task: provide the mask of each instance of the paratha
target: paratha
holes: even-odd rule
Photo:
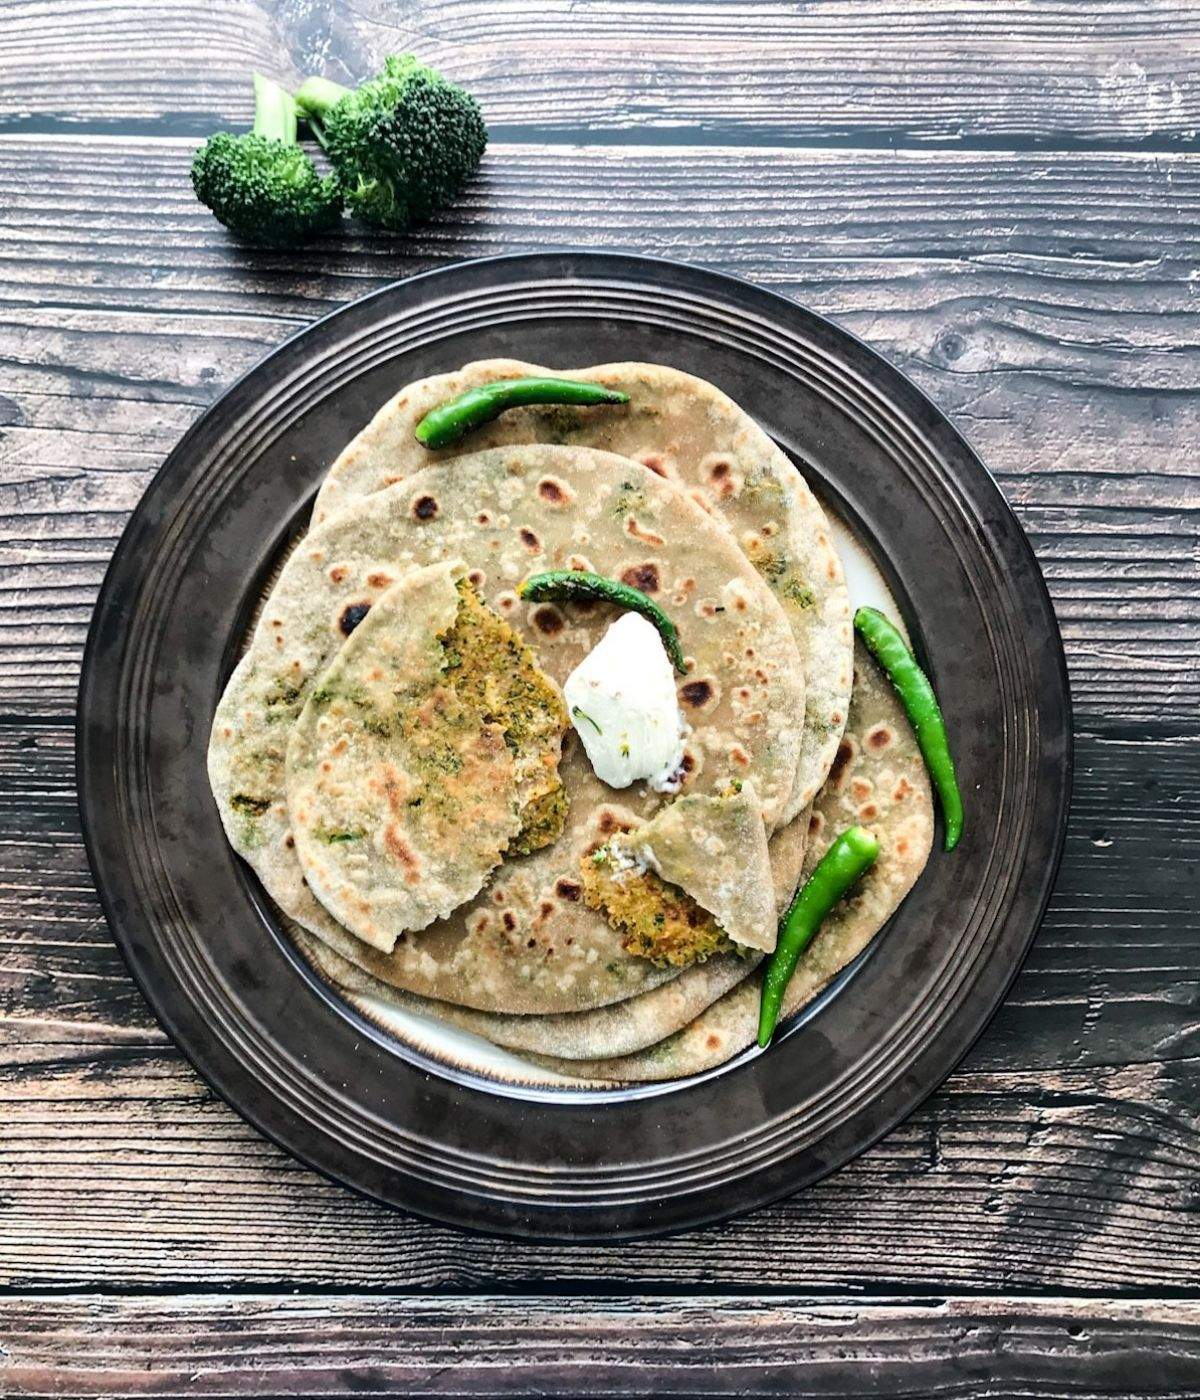
[[[286,796],[296,854],[312,893],[339,922],[370,945],[390,953],[399,934],[421,930],[474,896],[506,855],[527,853],[557,839],[566,817],[566,795],[557,770],[568,717],[559,689],[539,671],[528,647],[478,596],[460,560],[413,570],[381,595],[312,689],[287,739]]]
[[[630,362],[560,372],[513,360],[488,360],[410,384],[387,402],[333,462],[313,508],[314,525],[353,501],[407,478],[433,461],[506,444],[540,442],[594,447],[636,459],[679,487],[730,531],[776,595],[790,620],[805,665],[806,703],[802,757],[785,817],[794,817],[812,801],[832,763],[846,719],[852,668],[852,617],[842,569],[824,512],[796,467],[748,414],[712,384],[666,366]],[[421,417],[438,403],[491,380],[540,374],[586,379],[629,392],[629,405],[597,408],[529,407],[512,410],[442,452],[429,452],[412,434]]]
[[[929,859],[933,834],[932,798],[927,773],[913,731],[892,688],[860,643],[855,648],[855,681],[848,724],[828,782],[814,805],[804,871],[807,876],[839,832],[856,823],[864,824],[880,839],[881,855],[853,894],[834,908],[801,960],[784,996],[783,1017],[794,1015],[866,947],[907,895]],[[600,1059],[537,1057],[537,1062],[557,1073],[608,1081],[654,1081],[688,1076],[719,1065],[756,1041],[762,975],[757,971],[670,1037],[634,1054]]]
[[[685,969],[676,979],[627,999],[593,1010],[542,1015],[512,1015],[484,1012],[412,995],[378,981],[293,924],[288,929],[304,955],[322,977],[352,995],[365,997],[453,1025],[515,1051],[577,1059],[626,1055],[653,1044],[681,1029],[725,993],[749,976],[758,964],[759,956],[722,955]],[[807,833],[797,821],[774,833],[768,844],[774,911],[781,915],[791,901],[800,877]]]
[[[479,1009],[520,1013],[573,1011],[608,1004],[665,982],[674,974],[626,952],[612,929],[579,899],[578,862],[617,828],[610,791],[597,782],[576,744],[569,745],[560,769],[574,816],[555,845],[503,864],[486,890],[453,914],[383,953],[349,934],[311,894],[295,854],[283,783],[286,737],[310,690],[353,624],[408,570],[461,556],[478,591],[533,647],[541,667],[559,684],[611,622],[614,609],[524,604],[513,589],[524,575],[549,567],[587,568],[636,582],[675,619],[691,668],[678,687],[689,728],[679,791],[718,792],[741,780],[753,782],[769,831],[782,823],[799,761],[805,680],[794,637],[778,601],[727,533],[682,492],[641,464],[589,449],[537,445],[482,452],[446,461],[354,504],[312,531],[285,566],[216,712],[209,749],[209,775],[231,843],[248,860],[282,910],[365,970],[397,987]],[[658,794],[631,789],[615,796],[641,819],[664,801]]]

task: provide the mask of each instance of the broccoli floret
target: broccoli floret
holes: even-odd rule
[[[322,78],[308,78],[296,93],[296,102],[324,146],[335,169],[349,210],[365,222],[400,231],[423,219],[455,197],[478,166],[488,139],[480,107],[473,97],[410,54],[388,57],[380,76],[352,90]]]
[[[211,137],[195,156],[190,174],[197,197],[235,234],[258,243],[280,247],[294,246],[338,223],[342,206],[341,190],[335,177],[322,178],[308,155],[297,143],[297,114],[294,99],[276,83],[255,74],[255,121],[252,133],[237,135],[223,131]]]

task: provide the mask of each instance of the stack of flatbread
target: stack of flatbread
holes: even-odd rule
[[[561,372],[511,361],[485,361],[402,388],[335,460],[316,500],[310,528],[277,575],[215,714],[208,757],[211,782],[231,844],[255,870],[308,961],[350,995],[391,1002],[477,1034],[551,1073],[580,1081],[626,1082],[681,1077],[723,1062],[755,1039],[761,960],[798,885],[840,830],[859,822],[878,836],[881,856],[854,893],[834,910],[803,957],[783,1009],[791,1015],[864,948],[912,886],[930,854],[933,824],[929,785],[914,735],[888,683],[854,641],[850,604],[829,521],[796,468],[744,411],[712,385],[664,366],[630,363]],[[676,679],[685,740],[677,783],[611,790],[597,777],[565,713],[560,687],[620,613],[609,604],[527,603],[517,587],[531,573],[586,569],[645,592],[675,623],[688,666]],[[583,863],[622,841],[722,932],[718,950],[691,961],[646,957],[584,893]],[[413,428],[433,406],[492,380],[553,373],[625,390],[627,404],[597,408],[538,406],[513,409],[448,449],[429,451]]]

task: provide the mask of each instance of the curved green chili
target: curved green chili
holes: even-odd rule
[[[685,673],[684,658],[676,627],[666,613],[646,595],[637,589],[607,577],[585,571],[555,570],[530,576],[517,587],[519,596],[530,601],[603,601],[640,614],[652,623],[658,631],[673,665],[678,672]]]
[[[961,837],[964,813],[944,720],[930,681],[917,663],[899,630],[881,612],[869,607],[857,609],[854,619],[855,629],[890,679],[915,730],[919,746],[939,798],[945,827],[944,850],[952,851]]]
[[[797,894],[782,921],[776,948],[767,962],[762,984],[758,1038],[761,1048],[769,1045],[779,1017],[785,992],[801,955],[831,910],[875,862],[879,850],[876,838],[862,826],[855,825],[840,834],[833,842]]]
[[[418,441],[430,449],[438,449],[452,444],[476,428],[491,421],[510,408],[533,404],[601,405],[626,403],[630,399],[627,393],[590,382],[541,376],[498,380],[473,388],[454,398],[435,406],[416,424],[415,435]]]

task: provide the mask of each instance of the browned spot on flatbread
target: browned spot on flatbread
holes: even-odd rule
[[[478,513],[476,518],[479,525],[486,526],[491,524],[491,516],[489,512],[485,510]]]
[[[620,575],[622,582],[650,596],[659,591],[661,582],[659,567],[653,560],[647,560],[626,568]]]
[[[706,1047],[711,1051],[715,1051],[720,1048],[722,1042],[720,1036],[715,1033],[710,1033],[706,1039]]]
[[[521,541],[528,551],[535,554],[541,551],[541,547],[540,542],[535,532],[527,527],[520,527],[518,534]]]
[[[829,781],[838,792],[842,791],[848,772],[849,766],[856,755],[857,747],[854,740],[849,738],[842,738],[829,772]]]
[[[668,474],[663,457],[659,452],[647,451],[636,455],[635,459],[659,476],[666,478]]]
[[[412,514],[414,519],[421,522],[427,522],[437,517],[439,509],[437,501],[432,495],[425,494],[416,498],[412,507]]]
[[[628,823],[624,822],[611,808],[601,808],[597,817],[597,826],[600,832],[606,835],[610,835],[619,832],[625,832],[630,829]]]
[[[876,819],[879,815],[879,811],[878,806],[874,803],[866,803],[858,808],[857,814],[861,821],[866,822],[870,822]]]
[[[537,486],[537,492],[542,499],[552,506],[566,506],[572,501],[572,493],[564,481],[555,477],[547,476],[541,479]]]
[[[559,898],[571,902],[577,902],[581,899],[582,889],[580,884],[565,878],[559,878],[555,885],[555,892]]]
[[[874,751],[881,751],[889,746],[895,738],[895,732],[888,724],[878,724],[868,731],[864,737],[866,746]]]
[[[561,633],[565,625],[565,621],[561,613],[554,606],[542,605],[535,609],[532,618],[534,626],[547,637],[553,637]]]
[[[730,457],[717,455],[706,459],[708,485],[718,500],[725,500],[732,496],[738,488],[734,470],[736,464]]]
[[[381,590],[387,588],[394,581],[391,575],[380,571],[376,571],[368,575],[367,582],[370,587]]]
[[[481,589],[486,579],[486,573],[481,569],[476,568],[471,570],[467,575],[467,579],[477,590]]]
[[[684,704],[693,709],[699,710],[714,704],[719,694],[715,680],[707,678],[696,678],[687,680],[680,688],[680,695]]]
[[[865,801],[871,794],[873,790],[873,784],[870,780],[859,777],[851,779],[850,787],[851,793],[854,799],[860,802]]]
[[[813,811],[810,815],[808,827],[810,837],[815,837],[819,836],[824,827],[825,821],[824,816],[821,812]]]
[[[733,762],[744,769],[748,769],[751,764],[751,755],[740,745],[734,744],[729,751],[729,755]]]
[[[384,767],[382,784],[383,792],[389,808],[393,815],[400,815],[407,791],[407,787],[399,770],[389,763]]]
[[[336,584],[340,584],[346,580],[349,570],[343,565],[335,565],[328,570],[331,581]]]
[[[349,604],[343,608],[338,619],[339,630],[348,637],[363,620],[369,612],[371,605],[369,601],[360,600]]]
[[[892,796],[894,801],[903,801],[915,790],[905,777],[901,776],[893,790]]]
[[[517,921],[515,916],[511,910],[506,910],[502,917],[503,926],[507,931],[511,932],[515,930]]]
[[[420,878],[420,863],[416,854],[405,841],[402,834],[394,824],[390,823],[383,828],[383,846],[403,868],[405,882],[410,885],[416,885]]]
[[[626,532],[631,536],[655,547],[661,547],[665,542],[663,537],[647,527],[642,526],[635,517],[629,516],[626,521]]]

